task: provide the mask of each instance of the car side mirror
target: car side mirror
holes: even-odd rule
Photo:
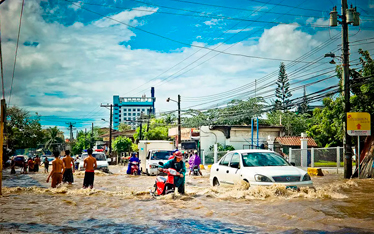
[[[297,165],[293,162],[289,163],[293,166]]]
[[[157,163],[161,166],[163,166],[165,164],[162,162]]]

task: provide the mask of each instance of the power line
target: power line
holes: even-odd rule
[[[294,62],[294,60],[283,59],[273,58],[269,58],[257,56],[248,55],[236,53],[230,53],[213,49],[212,49],[208,47],[191,44],[174,39],[165,36],[152,32],[145,30],[136,26],[131,25],[115,19],[113,18],[99,13],[83,7],[77,4],[73,3],[72,4],[78,7],[94,14],[96,14],[104,18],[106,18],[116,22],[127,26],[131,28],[136,29],[145,33],[159,37],[170,41],[175,42],[180,44],[198,48],[202,48],[216,52],[222,53],[223,54],[242,57],[260,59],[266,60],[281,61],[287,61]],[[286,23],[268,22],[264,21],[264,23],[287,24]],[[297,62],[304,63],[308,63],[310,62],[302,61],[298,61]],[[261,22],[259,21],[253,21],[256,22]],[[69,1],[65,0],[63,0],[67,2]]]
[[[21,27],[22,23],[22,19],[24,7],[24,4],[25,0],[22,0],[21,12],[20,15],[19,26],[17,40],[16,45],[15,56],[13,70],[11,83],[10,92],[8,103],[9,106],[10,104],[12,94],[13,84],[15,72],[17,57],[19,42]]]
[[[5,99],[4,81],[3,66],[2,48],[1,45],[2,45],[1,28],[1,19],[0,22],[0,64],[1,74],[2,90],[2,99]]]
[[[297,59],[297,60],[304,59],[314,54],[318,51],[334,42],[335,41],[340,38],[340,33],[334,35],[332,39],[329,39],[319,45]],[[241,86],[224,92],[211,95],[202,96],[198,97],[186,97],[183,99],[190,99],[205,98],[209,98],[215,96],[221,96],[226,93],[230,94],[233,92],[237,92],[252,86],[253,82],[250,82],[246,84]],[[279,70],[275,70],[259,79],[257,79],[257,83],[261,83],[262,81],[266,80],[277,73],[278,71]],[[296,65],[298,63],[292,63],[287,65],[287,67],[291,67]]]
[[[164,82],[165,82],[170,78],[181,71],[195,63],[212,52],[213,51],[208,51],[207,53],[190,63],[186,66],[169,76],[164,79],[163,79],[155,85],[159,85]],[[222,45],[226,42],[230,40],[244,30],[253,24],[254,23],[251,23],[249,24],[238,32],[222,42],[215,47],[214,49],[216,49]],[[181,74],[171,79],[174,79],[179,77],[184,74],[185,74],[199,66],[209,60],[215,57],[220,54],[216,54],[216,55],[209,59],[192,68]],[[238,42],[234,44],[225,49],[224,51],[226,51],[231,48],[235,45],[239,43]],[[252,35],[261,30],[257,30],[257,31],[251,33],[250,35]],[[265,4],[261,6],[258,10],[259,10],[267,4],[265,2]],[[258,19],[259,19],[265,15],[262,15],[257,18]],[[228,29],[225,33],[221,34],[222,35],[229,31]],[[270,11],[275,7],[269,10]],[[201,48],[199,51],[202,50]],[[144,91],[143,89],[141,92]],[[270,1],[271,0],[267,1],[270,2]],[[252,12],[251,16],[253,14]]]

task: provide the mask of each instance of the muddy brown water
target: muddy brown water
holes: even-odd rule
[[[81,171],[74,174],[74,185],[63,185],[55,189],[49,188],[50,184],[45,182],[47,176],[43,173],[20,175],[18,170],[16,175],[9,175],[9,171],[4,171],[3,195],[0,199],[0,233],[104,233],[245,233],[374,233],[374,180],[344,180],[341,174],[327,174],[326,176],[313,178],[316,189],[304,189],[300,191],[289,190],[282,186],[248,188],[244,183],[231,186],[210,187],[207,172],[203,177],[186,176],[186,195],[181,196],[177,194],[154,198],[148,195],[156,177],[125,175],[124,167],[114,166],[110,168],[113,174],[97,173],[95,177],[95,185],[93,190],[81,188],[84,175]]]

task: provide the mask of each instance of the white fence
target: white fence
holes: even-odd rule
[[[314,167],[336,167],[338,171],[340,166],[342,168],[343,158],[343,147],[331,147],[327,148],[319,148],[297,149],[291,149],[290,148],[288,162],[294,162],[295,166]],[[304,153],[301,152],[304,151]]]

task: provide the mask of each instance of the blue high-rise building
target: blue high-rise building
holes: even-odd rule
[[[155,109],[154,105],[156,100],[154,86],[151,89],[151,97],[147,97],[144,95],[141,97],[120,97],[117,95],[113,95],[113,128],[117,130],[120,123],[125,123],[129,125],[134,129],[140,124],[139,120],[141,115],[149,115],[149,113],[155,115]]]

